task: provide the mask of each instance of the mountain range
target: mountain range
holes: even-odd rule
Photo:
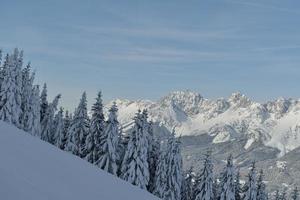
[[[149,119],[156,123],[159,130],[163,132],[175,128],[177,136],[182,136],[184,166],[187,170],[191,165],[198,171],[201,167],[201,157],[206,150],[211,150],[215,159],[215,167],[220,170],[225,165],[224,161],[229,154],[233,154],[236,165],[240,168],[242,173],[246,174],[248,167],[253,160],[257,161],[257,166],[266,169],[266,177],[271,189],[278,187],[278,176],[283,175],[279,185],[290,186],[296,183],[300,184],[294,175],[300,172],[300,162],[291,155],[297,155],[300,145],[300,101],[295,99],[289,99],[281,98],[263,103],[256,102],[244,95],[238,92],[232,94],[229,98],[207,99],[198,93],[186,90],[173,92],[162,98],[157,101],[143,100],[138,100],[134,101],[123,99],[117,99],[113,101],[118,105],[119,113],[119,120],[124,128],[129,127],[137,110],[147,109],[149,114]],[[113,102],[109,102],[106,107],[110,106]]]

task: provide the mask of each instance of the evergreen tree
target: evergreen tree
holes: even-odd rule
[[[22,71],[22,86],[21,105],[21,110],[22,110],[20,122],[21,122],[21,127],[22,127],[24,131],[29,132],[29,128],[30,130],[32,125],[33,113],[32,113],[34,105],[32,105],[32,98],[31,100],[33,93],[33,86],[34,76],[30,71],[30,62]]]
[[[7,55],[4,63],[3,70],[3,81],[1,85],[0,94],[1,98],[0,105],[0,119],[9,123],[11,123],[17,126],[18,127],[20,127],[20,123],[19,123],[21,111],[21,102],[20,95],[19,91],[20,87],[18,80],[19,75],[17,75],[18,71],[17,69],[18,51],[15,50],[15,53],[11,56]]]
[[[241,193],[242,195],[242,186],[240,182],[240,172],[241,171],[237,170],[235,178],[235,200],[241,200],[242,198]]]
[[[264,182],[263,181],[264,176],[263,171],[264,170],[260,170],[258,179],[257,184],[257,200],[266,200],[268,199],[268,195],[266,191],[266,186]]]
[[[249,173],[248,176],[248,181],[246,182],[245,189],[245,193],[244,200],[256,200],[257,198],[257,184],[256,175],[255,162],[253,162]]]
[[[20,52],[16,47],[12,56],[14,58],[12,59],[14,76],[15,80],[14,95],[16,104],[16,108],[13,115],[15,119],[13,124],[19,128],[22,128],[22,120],[21,122],[22,111],[21,107],[22,101],[22,74],[23,56],[23,51]]]
[[[213,187],[213,193],[214,199],[220,199],[220,194],[221,194],[220,190],[220,186],[218,180],[218,178],[216,177],[214,178]]]
[[[230,155],[227,160],[227,164],[222,174],[220,186],[221,188],[220,200],[235,200],[235,182],[234,184],[235,178],[235,170],[233,164],[233,160],[232,155]]]
[[[55,145],[56,143],[56,139],[52,129],[54,126],[54,116],[57,109],[59,98],[60,100],[61,95],[57,95],[54,99],[52,103],[48,106],[44,117],[42,122],[41,123],[41,139],[51,144]]]
[[[42,93],[41,91],[40,104],[41,102],[40,115],[41,119],[39,120],[42,122],[46,114],[48,106],[47,93],[47,87],[46,83],[44,83]]]
[[[157,168],[159,158],[160,150],[160,144],[158,139],[152,139],[153,143],[151,146],[151,147],[148,159],[149,167],[150,180],[149,181],[148,191],[153,192],[155,188],[155,176]],[[152,130],[152,134],[153,132],[152,127],[152,123],[150,123],[150,128],[151,126],[150,134]]]
[[[166,156],[166,152],[161,148],[160,153],[158,161],[156,170],[154,183],[155,185],[153,192],[153,194],[160,198],[163,198],[166,190],[167,174]]]
[[[29,107],[28,124],[24,123],[25,126],[23,126],[28,128],[28,132],[35,136],[41,137],[40,136],[41,131],[40,116],[40,107],[39,90],[39,86],[37,85],[32,88],[30,97],[29,102]]]
[[[291,197],[292,200],[298,200],[299,198],[299,191],[297,187],[295,187],[292,192]]]
[[[119,136],[118,138],[119,130],[119,123],[117,119],[117,112],[118,110],[116,104],[114,103],[110,109],[109,112],[108,121],[106,122],[105,129],[102,135],[100,135],[100,144],[99,159],[96,161],[96,165],[100,167],[102,169],[112,174],[117,175],[117,160],[118,156],[117,152],[118,142]]]
[[[148,157],[148,144],[147,135],[145,135],[143,120],[139,110],[134,119],[134,126],[130,134],[130,136],[126,151],[123,160],[121,171],[121,178],[143,189],[147,189],[149,181],[149,166],[147,161]]]
[[[86,93],[84,92],[81,99],[79,104],[75,112],[74,116],[72,120],[71,126],[69,130],[70,143],[68,145],[68,150],[72,152],[73,154],[83,158],[86,156],[86,138],[89,132],[89,119],[87,113],[87,104]]]
[[[105,119],[104,118],[103,110],[102,95],[100,91],[97,96],[96,101],[92,107],[92,113],[91,124],[89,134],[87,138],[87,156],[86,158],[88,162],[93,163],[94,163],[99,160],[99,156],[101,153],[100,144],[101,138],[104,134]]]
[[[280,194],[278,188],[275,192],[274,199],[275,200],[280,200]]]
[[[53,130],[52,128],[54,139],[54,144],[58,147],[60,147],[61,141],[65,139],[65,136],[63,131],[64,127],[63,109],[62,107],[61,107],[57,114],[55,116],[53,126]]]
[[[193,194],[194,182],[195,178],[194,176],[193,167],[191,167],[186,173],[185,178],[184,176],[184,181],[185,187],[183,189],[181,197],[182,195],[182,198],[180,199],[185,200],[193,200]]]
[[[182,168],[181,145],[180,138],[175,138],[175,131],[173,128],[173,131],[171,135],[168,140],[167,147],[166,161],[167,165],[166,172],[167,176],[166,177],[166,191],[164,194],[164,200],[174,200],[181,199],[181,188],[183,172]]]
[[[205,156],[204,163],[204,167],[201,173],[199,178],[200,178],[197,188],[197,192],[195,200],[212,200],[214,199],[213,194],[213,166],[210,152],[206,152],[208,153]]]
[[[287,200],[287,188],[284,188],[281,194],[279,199],[282,200]]]
[[[69,137],[68,134],[71,122],[71,116],[70,118],[69,113],[67,110],[65,113],[65,117],[63,119],[63,129],[59,138],[58,143],[58,147],[63,150],[65,150],[66,146],[67,146],[67,142]]]

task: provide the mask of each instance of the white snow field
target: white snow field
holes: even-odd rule
[[[12,126],[0,121],[0,199],[3,200],[96,200],[157,200],[159,199],[149,193],[129,184],[124,181],[113,176],[101,170],[85,161],[46,143]]]

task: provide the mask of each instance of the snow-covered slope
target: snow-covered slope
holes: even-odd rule
[[[248,141],[244,147],[246,149],[256,142],[262,142],[266,145],[278,148],[282,155],[300,146],[300,102],[296,100],[281,98],[277,100],[264,103],[255,102],[240,93],[234,93],[227,99],[222,98],[214,100],[205,99],[200,94],[189,91],[180,91],[178,92],[173,92],[156,102],[145,100],[132,101],[126,100],[116,100],[119,110],[119,119],[122,124],[130,124],[135,113],[139,109],[147,108],[149,112],[150,119],[163,124],[170,129],[176,126],[176,131],[178,135],[194,135],[207,134],[214,137],[213,143],[219,143],[236,140],[237,138],[244,137],[248,138]]]
[[[0,121],[0,199],[7,200],[80,200],[84,199],[95,200],[130,200],[134,199],[153,200],[158,199],[146,192],[104,172],[84,161],[66,152],[61,151],[55,147],[43,142],[16,128]]]

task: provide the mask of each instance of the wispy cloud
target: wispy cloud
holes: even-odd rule
[[[287,8],[281,7],[274,5],[272,5],[272,1],[268,1],[270,2],[267,4],[261,3],[261,1],[257,1],[241,0],[226,0],[226,1],[231,3],[243,5],[248,6],[257,7],[265,9],[269,9],[278,11],[291,13],[294,14],[300,14],[300,11]]]
[[[209,30],[189,29],[170,28],[154,27],[151,28],[147,27],[122,28],[110,27],[105,27],[83,26],[74,26],[73,28],[78,29],[76,30],[97,34],[112,34],[129,36],[138,37],[164,38],[174,39],[189,40],[213,38],[214,39],[231,38],[235,38],[239,35],[237,33],[238,29],[234,28],[222,29]]]

